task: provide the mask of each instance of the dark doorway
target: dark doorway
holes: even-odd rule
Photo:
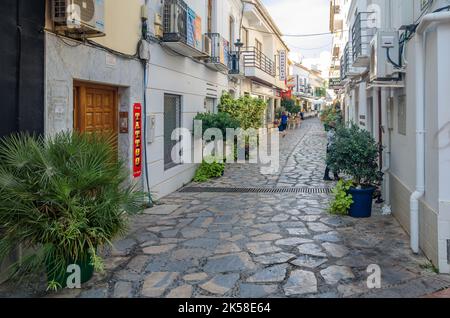
[[[35,132],[40,134],[44,133],[44,46],[45,0],[28,1],[24,0],[1,0],[0,5],[0,12],[2,12],[2,19],[0,19],[0,70],[0,96],[2,97],[0,123],[0,137],[19,131]]]

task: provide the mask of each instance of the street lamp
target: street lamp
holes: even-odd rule
[[[242,43],[240,39],[236,39],[238,40],[234,43],[234,45],[237,50],[232,55],[232,66],[230,72],[230,74],[239,74],[240,72],[240,62],[241,50],[244,45],[244,43]]]
[[[238,51],[238,56],[240,56],[240,52],[243,46],[244,46],[244,42],[243,44],[240,39],[237,39],[237,40],[234,44]]]

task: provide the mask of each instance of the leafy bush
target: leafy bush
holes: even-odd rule
[[[336,123],[334,124],[338,125],[342,123],[342,119],[341,112],[339,111],[334,107],[327,107],[323,109],[322,110],[320,114],[320,118],[325,127],[326,130],[329,130],[331,122],[332,123]]]
[[[208,159],[204,160],[198,169],[194,178],[194,182],[205,182],[211,179],[216,178],[223,176],[225,169],[225,164],[221,163],[216,160],[212,158],[206,158]]]
[[[319,97],[326,97],[326,88],[322,87],[318,87],[316,88],[315,89],[314,96]]]
[[[349,129],[342,126],[337,128],[335,140],[330,146],[327,158],[327,162],[331,170],[342,172],[353,177],[354,184],[359,187],[364,186],[369,186],[381,180],[382,176],[378,166],[379,145],[372,137],[369,132],[360,128],[353,123]]]
[[[203,113],[197,115],[194,120],[198,120],[203,122],[203,135],[209,128],[216,128],[221,130],[223,135],[224,140],[226,140],[226,129],[231,128],[235,129],[239,128],[239,121],[231,117],[231,115],[227,113],[221,113],[215,114],[207,113]]]
[[[300,112],[301,112],[301,106],[295,104],[295,101],[291,99],[283,99],[281,103],[282,108],[287,112],[292,114],[296,114]]]
[[[88,136],[75,133],[61,133],[52,138],[33,137],[25,134],[14,135],[0,141],[0,232],[4,232],[0,240],[0,262],[20,244],[30,254],[11,267],[9,273],[11,279],[22,278],[32,275],[39,275],[47,269],[49,285],[55,287],[55,282],[49,280],[66,272],[67,266],[88,256],[97,271],[102,269],[102,261],[97,255],[97,248],[109,243],[126,232],[127,226],[127,213],[139,213],[144,205],[144,195],[136,192],[133,187],[124,185],[128,174],[123,168],[123,164],[116,159],[115,141],[110,137]]]
[[[328,211],[332,214],[337,215],[347,215],[350,208],[353,203],[353,199],[351,194],[349,194],[349,190],[353,185],[353,181],[348,181],[340,180],[335,187],[332,192],[334,197],[330,204]]]
[[[239,121],[240,127],[245,130],[252,128],[257,129],[261,128],[264,115],[267,105],[264,100],[247,96],[240,97],[239,99],[233,99],[230,94],[226,93],[221,97],[219,108],[219,112],[228,113],[233,118]]]

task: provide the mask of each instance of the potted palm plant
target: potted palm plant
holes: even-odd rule
[[[144,196],[132,187],[125,185],[127,176],[122,163],[118,161],[114,138],[110,137],[69,133],[62,133],[51,138],[37,137],[24,134],[14,135],[0,140],[0,232],[4,232],[0,240],[0,264],[19,244],[26,252],[24,257],[10,267],[8,273],[10,279],[21,279],[46,272],[49,289],[65,288],[67,280],[67,270],[69,265],[78,265],[81,271],[81,283],[88,281],[95,270],[102,270],[102,261],[97,253],[97,249],[124,234],[127,228],[127,214],[140,212],[144,205]]]
[[[349,214],[350,216],[358,218],[370,217],[372,212],[372,207],[373,195],[376,189],[376,184],[381,180],[382,176],[378,166],[379,146],[368,131],[364,130],[353,124],[349,128],[342,126],[337,128],[335,141],[330,145],[327,162],[331,170],[340,172],[352,177],[353,185],[348,191],[352,196],[353,202],[350,207]]]

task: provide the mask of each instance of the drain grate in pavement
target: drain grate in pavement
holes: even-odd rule
[[[317,194],[327,194],[331,193],[332,189],[328,188],[318,188],[296,187],[287,187],[265,188],[250,188],[216,187],[185,187],[178,192],[185,193],[294,193]]]

